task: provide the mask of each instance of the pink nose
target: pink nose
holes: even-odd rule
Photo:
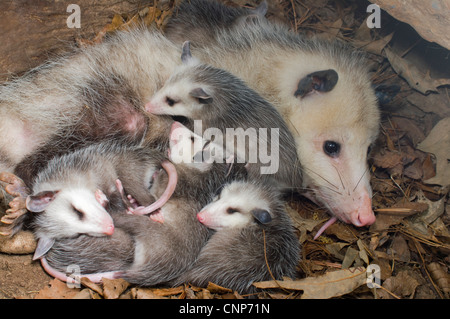
[[[204,223],[205,221],[205,217],[203,213],[204,212],[199,212],[197,215],[197,220],[198,218],[199,222]]]
[[[376,218],[373,212],[371,199],[368,195],[367,193],[363,198],[357,214],[354,215],[352,219],[352,223],[356,226],[360,227],[373,224],[375,222]]]
[[[114,224],[111,224],[107,225],[104,231],[104,234],[107,235],[112,235],[114,232]]]

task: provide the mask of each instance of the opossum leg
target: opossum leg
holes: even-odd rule
[[[47,252],[51,249],[55,242],[55,240],[47,237],[41,237],[38,242],[35,252],[33,256],[33,260],[36,260],[43,257]]]
[[[331,217],[319,230],[314,237],[314,241],[315,240],[331,225],[338,220],[337,219],[336,217]]]
[[[134,214],[134,209],[138,207],[137,202],[131,195],[126,195],[122,183],[118,178],[115,182],[116,187],[119,192],[123,202],[126,204],[127,208],[127,213],[130,214]]]
[[[44,269],[47,273],[53,277],[65,282],[72,283],[80,282],[82,277],[86,277],[91,281],[95,283],[100,283],[103,278],[111,279],[115,279],[123,272],[116,271],[106,272],[94,274],[87,274],[85,275],[73,273],[73,274],[69,276],[57,270],[50,266],[45,258],[41,258],[41,264]]]
[[[169,200],[175,190],[176,185],[177,183],[178,177],[176,169],[174,165],[168,161],[164,161],[161,165],[168,174],[168,183],[166,188],[164,192],[159,199],[152,204],[146,207],[139,207],[133,210],[133,214],[138,215],[143,215],[151,213],[160,208]]]
[[[105,209],[109,201],[106,195],[99,189],[98,188],[95,192],[95,197],[98,202],[101,206],[102,205]]]

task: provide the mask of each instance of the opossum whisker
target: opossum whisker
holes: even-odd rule
[[[328,180],[322,176],[318,173],[317,173],[314,171],[306,167],[303,167],[304,170],[308,170],[309,172],[313,173],[325,181],[333,187],[338,190],[340,188],[338,187]]]
[[[333,166],[338,174],[338,176],[340,180],[341,184],[343,188],[343,190],[345,190],[345,186],[343,182],[342,177],[338,169],[334,164]]]
[[[367,167],[362,175],[355,186],[355,189],[354,187],[353,192],[355,191],[361,181],[365,175],[370,169],[371,168]],[[373,166],[374,165],[370,166],[373,167]]]

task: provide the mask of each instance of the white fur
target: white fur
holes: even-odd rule
[[[220,195],[215,198],[212,202],[204,207],[199,214],[199,220],[207,227],[217,230],[224,228],[242,228],[247,226],[254,220],[251,211],[254,209],[261,209],[270,211],[269,203],[267,202],[260,192],[257,187],[251,187],[254,185],[244,182],[234,182],[223,187]],[[228,208],[232,208],[239,211],[232,214],[227,213]]]
[[[40,237],[40,234],[53,238],[73,237],[79,234],[87,234],[93,236],[103,236],[108,233],[111,234],[114,229],[112,217],[96,199],[94,193],[86,189],[80,188],[66,188],[57,193],[54,200],[48,206],[43,213],[38,213],[36,224],[43,227],[38,229],[36,237]],[[72,207],[85,214],[81,220],[75,212]]]

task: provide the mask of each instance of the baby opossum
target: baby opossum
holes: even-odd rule
[[[286,124],[277,110],[254,91],[246,86],[241,80],[226,71],[203,64],[191,56],[188,42],[184,42],[181,58],[183,62],[144,108],[152,114],[159,114],[183,116],[192,121],[201,120],[199,133],[194,122],[194,133],[206,135],[212,133],[215,143],[221,144],[229,151],[236,154],[238,161],[247,162],[250,175],[259,177],[266,175],[276,180],[282,188],[299,188],[301,183],[299,164],[295,146],[295,141]]]
[[[224,29],[230,28],[236,25],[244,26],[246,19],[260,18],[264,18],[267,12],[267,1],[262,1],[260,5],[254,9],[246,8],[237,8],[225,6],[214,1],[209,1],[208,5],[204,5],[204,0],[189,0],[181,3],[176,10],[166,26],[164,30],[170,40],[182,43],[189,40],[194,45],[202,45],[210,43],[215,40],[216,33]],[[188,28],[189,32],[185,32]]]
[[[300,259],[300,252],[299,243],[290,220],[283,208],[283,204],[276,191],[267,185],[248,181],[235,181],[225,185],[218,196],[201,210],[197,215],[198,220],[206,226],[216,231],[202,249],[198,258],[191,268],[171,284],[176,285],[188,282],[197,286],[205,286],[210,282],[244,293],[253,292],[252,282],[274,279],[281,280],[283,276],[295,277],[296,267]]]
[[[83,146],[87,143],[98,142],[106,138],[124,137],[131,142],[139,142],[146,133],[149,123],[143,108],[144,104],[162,84],[179,62],[180,49],[165,38],[158,32],[144,28],[131,31],[119,32],[102,43],[81,49],[32,70],[24,76],[9,82],[0,87],[0,171],[12,171],[25,157],[38,151],[38,160],[32,159],[33,163],[38,163],[38,170],[44,167],[48,159],[58,150],[58,155],[71,149]],[[37,172],[34,167],[30,167],[33,176]]]
[[[88,274],[90,278],[97,280],[101,278],[102,274],[109,277],[121,277],[132,283],[145,286],[151,286],[167,282],[181,275],[195,260],[208,237],[209,233],[208,229],[196,220],[196,213],[211,200],[217,190],[233,173],[229,172],[228,164],[206,163],[204,168],[199,171],[198,166],[191,166],[187,163],[181,163],[176,166],[178,174],[178,183],[172,196],[160,209],[161,217],[158,222],[143,216],[120,214],[113,215],[116,230],[112,236],[106,237],[95,237],[83,235],[76,238],[58,239],[45,257],[47,271],[55,276],[64,277],[67,267],[71,265],[78,265],[81,274]],[[157,171],[153,179],[153,183],[150,192],[156,197],[160,197],[167,187],[168,179],[168,173]],[[184,143],[191,143],[191,138],[178,140],[170,145]]]
[[[126,213],[127,204],[116,187],[115,180],[120,179],[127,193],[132,195],[135,200],[142,206],[135,209],[145,209],[148,213],[161,207],[170,197],[175,188],[177,175],[174,166],[160,153],[146,147],[125,146],[117,142],[102,142],[73,152],[51,160],[46,168],[39,173],[33,184],[32,195],[28,196],[26,202],[27,209],[35,215],[33,221],[34,232],[39,241],[35,254],[35,258],[39,258],[44,255],[57,238],[69,238],[84,234],[95,236],[113,234],[114,229],[113,221],[108,211]],[[161,166],[165,168],[170,176],[167,189],[160,193],[157,201],[150,193],[149,189],[152,185],[156,173]],[[148,211],[147,205],[153,209]]]
[[[261,19],[253,19],[243,27],[236,25],[215,32],[215,40],[194,48],[194,55],[204,62],[226,70],[240,77],[253,89],[278,108],[296,139],[297,151],[303,172],[303,188],[308,190],[308,197],[329,209],[331,214],[342,221],[359,226],[369,225],[376,221],[371,205],[370,173],[367,164],[368,149],[378,135],[380,118],[376,99],[371,83],[368,71],[368,65],[363,53],[339,41],[329,41],[316,38],[308,38],[290,31],[286,27]],[[196,0],[192,5],[198,7],[185,11],[179,10],[177,14],[178,28],[185,30],[185,37],[189,39],[191,30],[180,23],[189,19],[195,22],[197,17],[186,14],[183,18],[184,12],[194,13],[208,6],[212,6],[211,1]],[[189,7],[189,1],[185,2],[184,8]],[[196,33],[200,25],[191,31]],[[204,24],[206,29],[210,28],[208,24]],[[170,29],[166,34],[170,38]]]

